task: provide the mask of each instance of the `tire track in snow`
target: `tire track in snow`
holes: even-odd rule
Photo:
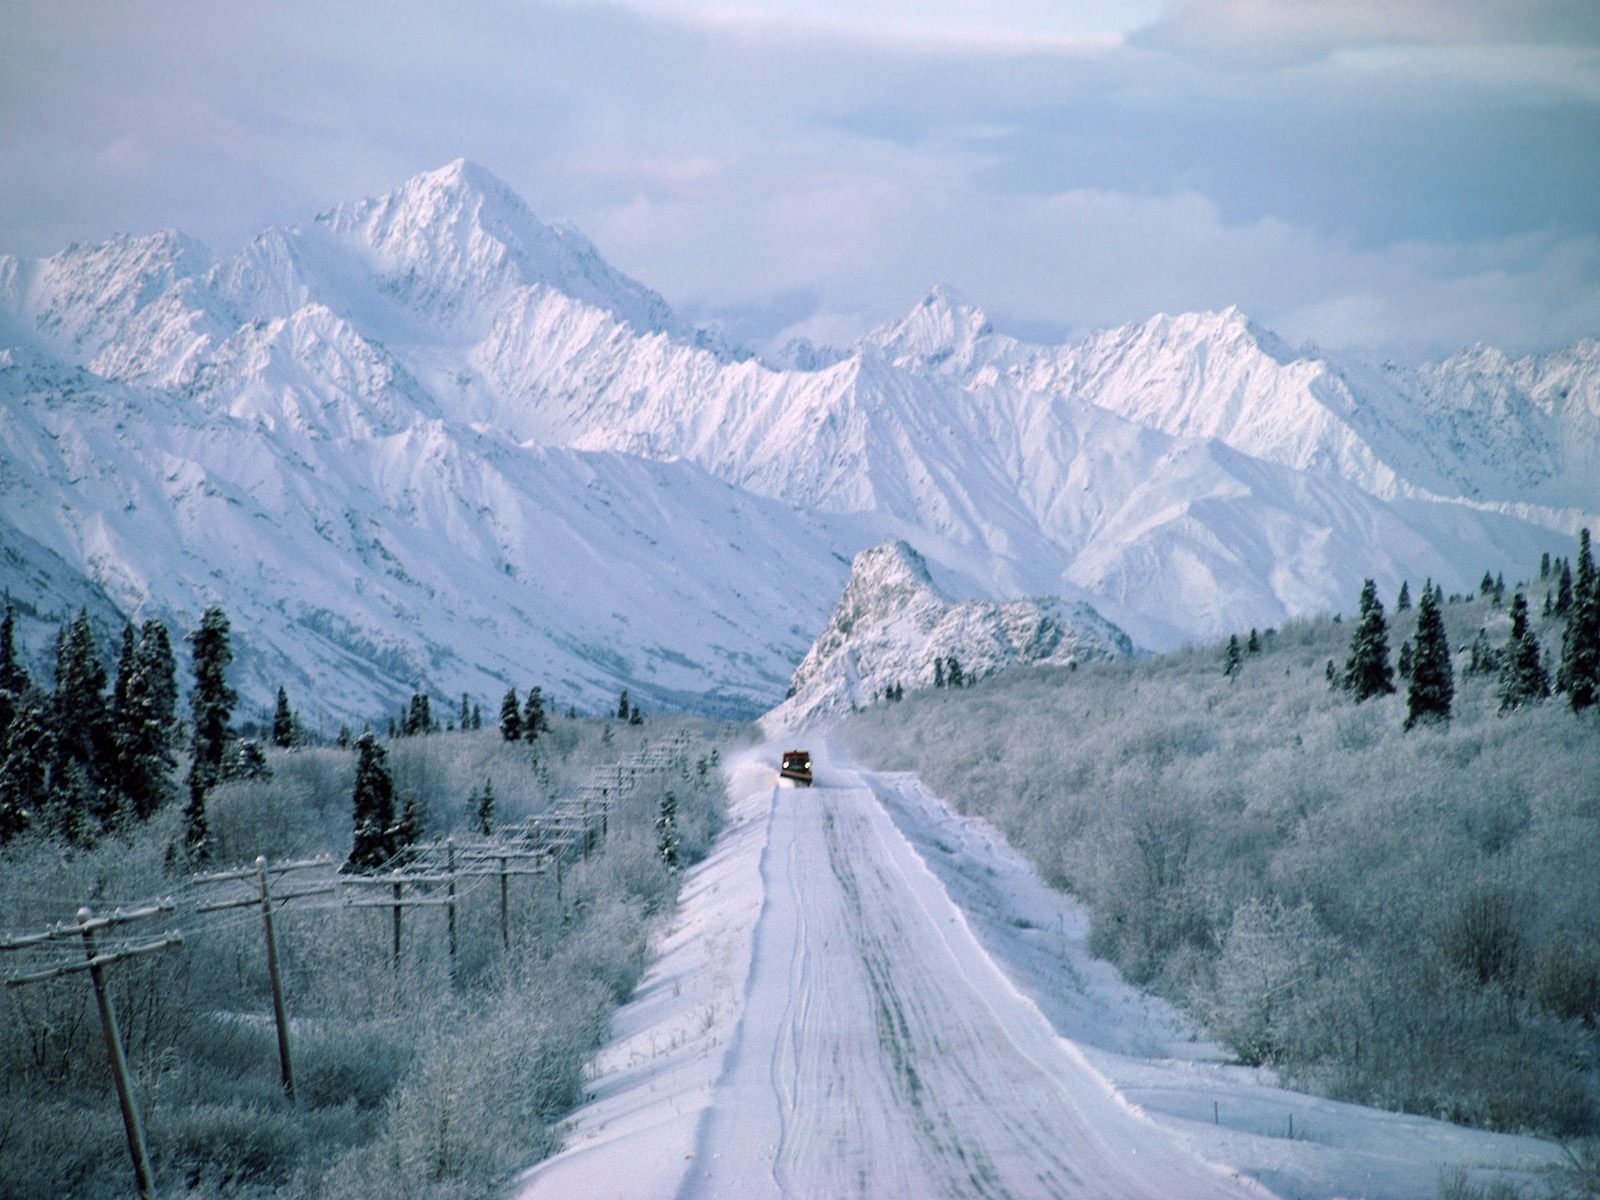
[[[701,1128],[695,1161],[678,1194],[681,1200],[776,1197],[1030,1200],[1034,1197],[1217,1199],[1265,1194],[1188,1155],[1167,1133],[1127,1108],[989,961],[939,883],[869,789],[778,790],[760,871],[765,890],[740,1028]]]

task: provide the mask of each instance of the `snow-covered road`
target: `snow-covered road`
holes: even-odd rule
[[[716,883],[684,898],[685,927],[674,935],[597,1072],[596,1098],[574,1127],[567,1151],[523,1177],[518,1196],[807,1197],[1263,1197],[1265,1190],[1203,1161],[1126,1103],[992,962],[943,887],[860,778],[823,767],[817,788],[774,788],[770,761],[744,775],[746,791],[721,859],[708,864]],[[664,1033],[672,1009],[701,1014],[696,1024]],[[684,987],[711,989],[684,1005]],[[722,946],[706,962],[696,945]],[[702,974],[722,974],[720,993]]]
[[[1260,1194],[1180,1149],[1169,1135],[1129,1109],[1009,983],[975,940],[962,916],[868,788],[820,787],[777,791],[763,871],[767,899],[758,928],[747,1005],[680,1197],[1222,1197]]]
[[[1259,1200],[1433,1200],[1451,1176],[1484,1186],[1500,1178],[1527,1188],[1559,1153],[1553,1144],[1346,1104],[1278,1088],[1268,1071],[1233,1064],[1164,1002],[1136,990],[1088,952],[1089,918],[1072,897],[1049,887],[987,823],[952,812],[913,775],[856,771],[816,741],[819,787],[774,787],[780,745],[747,749],[728,766],[730,821],[709,857],[686,874],[678,911],[633,999],[616,1014],[610,1040],[589,1066],[586,1102],[565,1125],[565,1149],[512,1181],[510,1200],[707,1200],[711,1198],[974,1197],[1255,1197]]]

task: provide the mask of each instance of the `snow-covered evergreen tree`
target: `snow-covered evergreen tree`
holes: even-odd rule
[[[209,854],[208,828],[205,810],[205,796],[221,777],[223,759],[231,733],[229,724],[237,695],[227,682],[227,670],[232,660],[229,621],[220,606],[210,606],[203,613],[200,628],[189,636],[192,647],[193,683],[191,702],[193,756],[188,778],[189,800],[184,812],[184,850],[192,860],[204,860]]]
[[[477,794],[474,814],[477,831],[485,837],[493,836],[495,817],[495,798],[491,779],[486,778],[482,791]]]
[[[680,853],[681,837],[676,823],[677,801],[675,794],[669,790],[662,797],[655,825],[657,837],[657,854],[662,863],[671,871],[676,871],[680,864]]]
[[[1600,576],[1597,572],[1591,546],[1589,529],[1581,529],[1577,572],[1573,580],[1570,610],[1562,645],[1561,663],[1558,675],[1558,685],[1565,693],[1570,707],[1575,713],[1595,705],[1600,698]]]
[[[520,704],[514,687],[509,687],[503,699],[500,714],[500,728],[503,740],[510,742],[520,740],[522,733],[522,724]]]
[[[540,733],[548,728],[548,719],[545,714],[541,686],[534,685],[528,691],[522,719],[522,736],[527,741],[535,741]]]
[[[357,872],[369,872],[383,867],[393,855],[395,846],[393,781],[386,764],[386,753],[370,731],[364,731],[354,742],[358,758],[352,796],[353,828],[352,848],[343,870]]]
[[[113,739],[105,693],[107,673],[99,661],[86,609],[81,611],[57,636],[56,681],[52,719],[51,793],[61,827],[71,840],[79,844],[112,821],[116,811],[116,793],[106,791],[107,777],[112,774]]]
[[[1511,611],[1512,626],[1508,641],[1501,655],[1499,694],[1499,711],[1503,713],[1546,698],[1550,693],[1549,680],[1542,665],[1540,645],[1531,628],[1525,595],[1519,591],[1514,595]]]
[[[1387,642],[1387,625],[1374,580],[1366,579],[1360,598],[1357,626],[1352,639],[1344,676],[1344,687],[1352,693],[1357,704],[1372,697],[1395,692]]]
[[[52,758],[51,697],[31,684],[15,696],[10,723],[0,744],[0,846],[31,825],[48,801],[48,766]]]
[[[1231,678],[1237,676],[1242,666],[1242,652],[1237,635],[1230,635],[1225,652],[1223,670],[1224,675]]]
[[[1396,613],[1407,611],[1412,607],[1412,602],[1410,594],[1408,581],[1402,581],[1396,602]]]
[[[283,749],[291,748],[296,742],[295,720],[285,688],[279,686],[273,720],[271,738],[274,745]]]
[[[1433,589],[1425,586],[1419,603],[1408,694],[1408,713],[1405,726],[1408,730],[1420,722],[1449,721],[1454,695],[1453,670],[1441,612]]]
[[[172,799],[171,773],[175,764],[172,751],[176,686],[170,643],[163,623],[149,619],[134,640],[131,624],[124,632],[124,647],[114,694],[112,718],[116,751],[116,782],[135,818],[146,820]]]

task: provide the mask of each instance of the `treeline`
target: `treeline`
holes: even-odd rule
[[[10,619],[4,621],[7,745],[36,722],[41,772],[23,805],[24,825],[0,851],[0,966],[9,978],[55,964],[63,942],[34,943],[20,934],[70,925],[80,904],[104,911],[164,901],[183,945],[116,963],[108,972],[160,1193],[198,1198],[477,1196],[558,1144],[556,1121],[582,1097],[584,1063],[644,966],[652,923],[673,904],[681,868],[706,853],[720,821],[722,798],[714,741],[729,731],[685,717],[652,722],[563,719],[533,707],[536,746],[527,742],[527,706],[517,742],[489,730],[382,739],[366,730],[341,747],[311,744],[281,691],[270,738],[257,743],[233,728],[227,619],[214,609],[190,638],[194,699],[182,720],[169,641],[157,623],[136,629],[113,682],[98,664],[86,615],[72,619],[61,636],[55,689],[46,692],[19,667]],[[91,991],[76,973],[0,993],[0,1200],[47,1195],[126,1196],[131,1175]],[[468,869],[460,875],[448,927],[437,897],[406,911],[403,940],[392,909],[357,905],[314,887],[276,912],[278,965],[294,1030],[295,1095],[286,1097],[278,1076],[259,910],[212,912],[218,867],[324,857],[352,872],[405,867],[411,845],[494,836],[578,793],[602,765],[642,760],[649,737],[654,768],[628,774],[630,790],[609,808],[605,838],[508,880]],[[138,791],[126,767],[132,750],[150,746],[162,766],[156,791]],[[429,709],[417,705],[416,735],[434,729]],[[143,724],[123,717],[154,708]]]
[[[1013,672],[960,692],[924,692],[853,716],[845,736],[864,758],[885,769],[913,769],[962,811],[992,819],[1050,881],[1075,893],[1091,912],[1092,946],[1131,979],[1183,1004],[1244,1061],[1271,1065],[1294,1084],[1344,1098],[1496,1128],[1568,1135],[1600,1133],[1600,793],[1594,673],[1600,605],[1588,537],[1581,538],[1568,592],[1560,560],[1547,565],[1548,615],[1533,583],[1507,587],[1495,576],[1478,595],[1446,598],[1430,583],[1412,604],[1408,586],[1387,615],[1369,583],[1354,622],[1321,617],[1139,662]]]

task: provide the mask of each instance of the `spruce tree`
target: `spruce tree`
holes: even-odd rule
[[[1549,552],[1546,551],[1541,554],[1539,579],[1542,581],[1548,579],[1551,572],[1551,558]]]
[[[1401,612],[1408,611],[1412,605],[1408,581],[1403,581],[1398,594],[1396,602],[1396,613]]]
[[[386,764],[386,753],[370,731],[364,731],[354,742],[358,758],[352,797],[353,823],[352,849],[343,869],[350,872],[370,872],[382,868],[392,857],[395,847],[393,782]]]
[[[522,733],[522,724],[520,707],[514,687],[509,687],[503,699],[500,714],[500,727],[503,739],[508,742],[520,740]]]
[[[209,854],[208,831],[204,798],[220,779],[225,751],[230,734],[229,724],[237,695],[227,682],[227,669],[232,660],[229,623],[221,607],[211,606],[204,611],[200,628],[189,636],[192,648],[193,684],[191,699],[193,757],[188,777],[189,800],[184,811],[184,850],[192,860],[203,861]]]
[[[1600,697],[1600,576],[1597,572],[1591,548],[1589,529],[1581,529],[1578,566],[1572,589],[1572,602],[1563,641],[1559,677],[1572,711],[1579,712],[1594,705]]]
[[[1224,676],[1231,678],[1237,676],[1242,666],[1242,654],[1240,645],[1237,635],[1230,635],[1226,648],[1224,658]]]
[[[1519,591],[1514,595],[1511,611],[1512,627],[1508,641],[1502,653],[1499,689],[1499,712],[1503,713],[1546,698],[1550,695],[1549,681],[1542,664],[1539,643],[1530,626],[1526,597]]]
[[[1261,652],[1262,648],[1260,638],[1256,628],[1252,627],[1245,648],[1248,653],[1253,654],[1257,654]]]
[[[618,720],[628,720],[630,716],[630,706],[627,689],[622,689],[620,693],[617,714]]]
[[[1397,672],[1400,677],[1409,680],[1413,669],[1413,651],[1411,642],[1407,639],[1401,645],[1397,660]]]
[[[421,815],[414,792],[406,792],[403,801],[401,815],[393,830],[392,851],[397,866],[408,866],[415,857],[414,847],[421,841]]]
[[[278,690],[271,734],[272,744],[281,749],[292,748],[296,741],[294,717],[286,691],[281,685]]]
[[[472,729],[477,730],[482,730],[482,715],[480,705],[474,702],[473,707],[473,718]]]
[[[958,659],[952,655],[947,658],[946,677],[946,685],[951,688],[962,688],[965,683],[965,678]]]
[[[462,692],[459,709],[459,726],[462,731],[467,731],[471,729],[471,708],[468,693]]]
[[[21,696],[31,684],[27,671],[22,666],[18,658],[15,637],[15,617],[14,608],[8,595],[3,616],[0,620],[0,745],[12,719]]]
[[[675,871],[679,868],[681,839],[676,823],[677,801],[675,794],[669,790],[661,798],[656,824],[658,858],[669,871]]]
[[[158,619],[145,620],[141,627],[137,654],[139,675],[151,718],[165,733],[169,743],[176,727],[178,699],[177,664],[166,625]]]
[[[48,766],[52,758],[51,697],[31,684],[15,697],[11,722],[0,742],[0,846],[4,844],[35,822],[48,799]]]
[[[523,738],[530,742],[536,740],[540,732],[548,728],[548,722],[543,705],[542,688],[536,685],[529,688],[523,713],[522,730]]]
[[[478,832],[486,837],[493,836],[495,815],[495,799],[491,779],[486,778],[482,792],[477,795],[475,817]]]
[[[1555,612],[1556,616],[1565,616],[1569,614],[1573,601],[1573,580],[1570,562],[1564,559],[1558,577],[1556,593]]]
[[[1374,580],[1366,579],[1360,598],[1357,626],[1352,639],[1344,676],[1344,685],[1358,703],[1372,697],[1395,692],[1387,642],[1387,627]]]
[[[98,829],[109,825],[116,814],[116,794],[105,789],[114,771],[114,742],[106,700],[106,672],[98,658],[86,610],[81,609],[72,622],[59,633],[57,641],[56,680],[52,726],[54,736],[51,769],[51,790],[62,828],[72,842],[82,844]]]
[[[1453,672],[1442,617],[1434,590],[1425,586],[1418,607],[1408,695],[1408,713],[1404,728],[1409,729],[1419,723],[1449,721],[1453,699]]]
[[[176,690],[170,644],[163,623],[152,620],[144,622],[135,644],[130,645],[131,625],[124,635],[124,651],[114,692],[113,722],[116,751],[118,785],[136,819],[146,820],[172,799],[171,773],[175,765],[171,748]]]
[[[1479,585],[1479,594],[1480,598],[1486,598],[1490,596],[1494,589],[1494,577],[1487,569]]]
[[[634,726],[643,725],[643,717],[642,712],[638,704],[634,703],[630,707],[628,719],[629,724]]]

